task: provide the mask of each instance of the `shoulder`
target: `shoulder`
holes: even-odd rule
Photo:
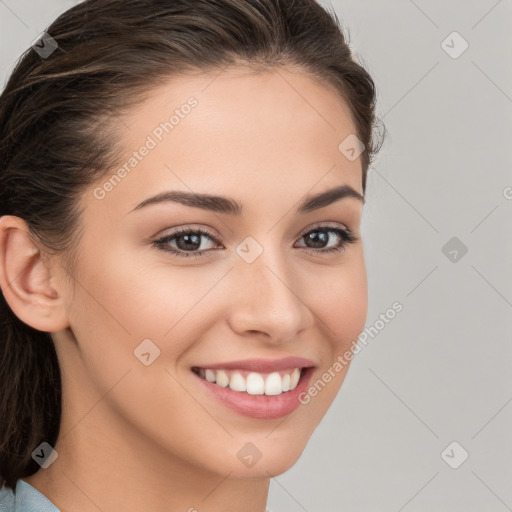
[[[10,512],[14,510],[14,495],[12,490],[6,487],[2,487],[0,490],[0,512]]]
[[[58,508],[36,489],[26,482],[20,479],[18,482],[14,491],[5,487],[0,489],[0,512],[25,512],[37,510],[39,512],[60,512]]]

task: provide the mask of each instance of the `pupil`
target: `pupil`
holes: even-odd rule
[[[316,247],[320,246],[327,241],[326,238],[327,238],[326,233],[322,232],[314,232],[310,233],[309,238],[312,240]]]

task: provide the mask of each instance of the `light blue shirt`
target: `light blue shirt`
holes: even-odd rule
[[[14,494],[12,490],[5,487],[0,490],[0,512],[60,512],[60,510],[41,493],[28,483],[20,479],[17,483]]]

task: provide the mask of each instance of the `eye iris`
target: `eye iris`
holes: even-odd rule
[[[328,233],[319,231],[314,231],[306,235],[308,239],[313,242],[314,246],[314,247],[318,247],[322,248],[324,243],[328,242],[329,237]]]
[[[201,235],[197,234],[183,234],[176,237],[177,243],[178,248],[184,250],[195,250],[199,248],[201,244],[200,241]],[[183,239],[186,239],[185,245],[178,242]],[[194,241],[189,241],[192,239]],[[192,247],[189,245],[192,244]]]

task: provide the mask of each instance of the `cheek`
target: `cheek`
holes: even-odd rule
[[[179,272],[161,264],[157,265],[144,260],[144,256],[131,255],[126,252],[105,250],[99,263],[97,255],[92,254],[83,260],[78,279],[81,285],[77,302],[72,304],[73,309],[77,310],[77,320],[81,321],[86,316],[95,324],[107,330],[135,339],[154,336],[160,338],[173,327],[178,318],[182,317],[191,306],[197,290],[198,283],[191,282],[192,272]]]
[[[316,285],[314,295],[312,289],[310,296],[311,300],[310,305],[317,318],[317,328],[323,335],[321,365],[311,378],[308,388],[301,399],[310,422],[310,434],[333,402],[341,387],[352,362],[353,350],[366,321],[368,300],[367,289],[367,279],[364,259],[361,252],[356,259],[348,259],[338,267],[327,269],[316,276]]]
[[[156,360],[157,366],[166,363],[172,366],[219,317],[217,308],[219,296],[226,297],[225,285],[222,281],[226,268],[200,267],[192,268],[167,266],[163,260],[149,262],[148,254],[130,258],[128,254],[105,251],[99,266],[96,255],[84,259],[77,279],[81,284],[71,305],[71,326],[80,343],[87,345],[81,349],[95,365],[114,357],[118,365],[140,364],[133,353],[143,340],[148,339],[154,343],[163,357]]]
[[[316,297],[315,307],[314,311],[319,318],[318,327],[323,330],[326,337],[330,342],[332,352],[330,357],[334,358],[349,347],[352,341],[356,340],[363,329],[367,315],[368,299],[366,270],[362,250],[357,252],[349,259],[335,267],[327,267],[322,271],[317,272],[315,278],[315,290],[311,289],[307,295]]]

